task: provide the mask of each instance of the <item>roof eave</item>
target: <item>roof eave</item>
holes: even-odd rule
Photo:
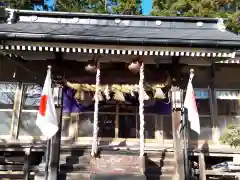
[[[64,35],[40,34],[18,33],[13,33],[4,32],[0,33],[0,38],[3,40],[20,40],[35,41],[58,42],[84,43],[95,44],[104,44],[127,45],[133,45],[140,46],[144,45],[149,46],[160,46],[183,47],[190,47],[209,48],[213,48],[234,49],[239,49],[240,45],[240,41],[227,41],[221,40],[223,41],[215,40],[203,40],[173,39],[159,39],[137,38],[122,38],[110,37],[88,36],[82,36]]]

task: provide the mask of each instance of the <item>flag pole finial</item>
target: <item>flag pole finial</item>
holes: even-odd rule
[[[194,69],[190,69],[190,77],[191,81],[194,75]]]
[[[190,73],[194,74],[194,69],[190,69]]]

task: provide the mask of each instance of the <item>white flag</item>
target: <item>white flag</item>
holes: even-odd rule
[[[188,119],[190,122],[190,127],[191,129],[199,134],[200,134],[200,125],[198,112],[196,102],[194,91],[192,84],[192,82],[193,74],[192,77],[189,78],[188,87],[187,85],[187,90],[184,103],[184,107],[188,110]]]
[[[46,139],[50,139],[57,133],[58,129],[58,123],[56,111],[53,98],[51,84],[52,84],[51,79],[51,68],[49,67],[47,71],[47,74],[43,88],[43,90],[41,96],[40,104],[36,122],[36,124],[39,128],[42,133],[42,134]]]

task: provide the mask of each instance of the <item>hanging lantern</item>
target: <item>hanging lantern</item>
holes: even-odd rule
[[[129,64],[128,68],[131,72],[136,73],[138,73],[140,71],[141,63],[139,60],[135,60],[130,63],[132,64]]]

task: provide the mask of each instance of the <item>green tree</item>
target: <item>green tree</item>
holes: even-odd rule
[[[81,12],[98,13],[105,13],[107,12],[106,7],[106,1],[104,0],[58,0],[56,1],[57,5],[57,9],[58,11],[71,12]]]
[[[112,7],[112,10],[114,14],[124,14],[133,15],[137,15],[141,14],[141,0],[112,0],[112,3],[116,5]]]
[[[32,9],[31,1],[29,0],[5,0],[4,2],[8,3],[9,4],[9,8],[19,9],[23,9],[28,10]]]
[[[86,0],[57,0],[57,9],[58,11],[77,12],[85,12],[100,13],[104,13],[123,14],[140,14],[141,12],[141,7],[140,9],[141,1],[139,0],[90,0],[92,1]]]
[[[240,4],[239,0],[164,0],[166,1],[159,0],[155,0],[153,4],[154,6],[152,13],[152,15],[157,16],[178,16],[199,17],[216,17],[229,19],[226,22],[227,28],[232,31],[236,33],[240,33],[240,28],[239,19],[240,13],[238,10],[239,6],[240,8]]]
[[[240,146],[240,129],[239,125],[230,125],[225,131],[223,136],[221,136],[220,141],[225,144],[228,144],[233,147],[237,147]]]

